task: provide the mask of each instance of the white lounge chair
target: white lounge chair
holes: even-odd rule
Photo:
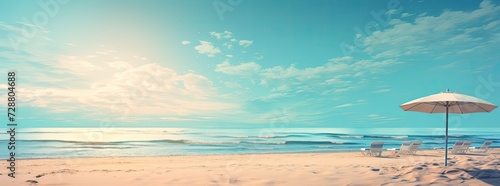
[[[454,145],[451,150],[451,153],[456,154],[462,154],[466,153],[469,149],[469,147],[472,142],[470,141],[458,140]]]
[[[407,154],[409,154],[413,155],[417,152],[419,148],[422,143],[421,141],[416,141],[412,142],[407,152]]]
[[[463,145],[465,141],[463,140],[459,140],[457,141],[456,141],[453,147],[452,147],[450,152],[453,153],[459,153],[461,151],[462,147],[462,145]]]
[[[405,151],[409,150],[410,146],[413,143],[410,141],[403,141],[401,146],[399,147],[401,148],[390,148],[386,150],[391,151],[394,153],[396,153]]]
[[[373,156],[381,156],[383,150],[382,149],[384,142],[372,142],[370,147],[369,149],[363,148],[360,149],[361,153],[366,156],[366,155]]]
[[[413,155],[417,152],[419,148],[422,143],[421,141],[417,141],[413,142],[409,141],[403,141],[403,143],[399,150],[395,148],[387,149],[388,150],[395,152],[393,153],[397,153],[404,154]]]
[[[472,141],[465,141],[462,147],[462,152],[460,153],[467,153],[469,150],[469,148],[472,143]]]
[[[486,140],[480,148],[472,147],[469,148],[469,152],[478,153],[486,154],[489,149],[488,148],[492,143],[492,141],[488,140]]]

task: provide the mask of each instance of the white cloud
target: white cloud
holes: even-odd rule
[[[265,69],[262,71],[261,75],[267,79],[285,79],[294,78],[300,80],[318,79],[319,78],[331,77],[332,74],[354,74],[358,72],[369,73],[378,73],[382,72],[387,71],[387,67],[396,65],[400,63],[393,59],[389,60],[384,60],[379,62],[371,60],[364,60],[356,61],[351,57],[343,57],[341,58],[336,58],[332,59],[326,64],[321,66],[302,69],[299,69],[292,65],[287,68],[281,66],[277,66]]]
[[[227,42],[222,45],[224,46],[228,49],[230,49],[234,46],[230,43]]]
[[[402,13],[401,16],[403,18],[412,16],[413,14],[408,13],[404,12],[406,13]]]
[[[38,41],[46,38],[45,32],[40,32],[28,45],[22,46],[19,53],[7,51],[12,50],[7,40],[0,39],[0,47],[5,45],[6,51],[0,51],[0,57],[9,61],[18,61],[17,68],[30,76],[18,90],[21,102],[27,107],[36,107],[53,113],[74,112],[80,115],[97,119],[104,117],[113,119],[118,118],[134,118],[138,119],[151,118],[158,116],[165,118],[177,118],[177,120],[186,120],[201,119],[211,117],[220,120],[240,121],[241,116],[233,117],[234,113],[241,113],[241,108],[235,100],[229,100],[219,95],[211,80],[204,76],[193,72],[179,74],[173,70],[158,64],[148,62],[147,58],[138,54],[133,54],[112,50],[109,45],[101,45],[97,51],[82,51],[65,43],[56,43],[51,40]],[[221,52],[210,43],[200,41],[199,52],[208,55],[215,55]],[[5,67],[9,63],[0,63],[0,68]],[[3,31],[5,26],[0,22],[0,31]],[[81,55],[75,56],[77,50]]]
[[[267,68],[263,68],[258,64],[254,62],[235,65],[226,61],[216,66],[216,71],[231,75],[239,76],[245,78],[253,74],[252,81],[255,80],[261,86],[267,88],[272,92],[284,92],[292,94],[303,93],[308,93],[326,95],[344,95],[348,92],[358,89],[368,82],[365,78],[375,74],[386,73],[396,69],[401,62],[392,59],[379,61],[369,60],[363,60],[357,61],[350,57],[333,58],[327,63],[321,66],[305,68],[298,68],[292,64],[289,67],[275,66]]]
[[[353,87],[347,87],[343,88],[339,88],[334,90],[334,93],[337,93],[346,92],[353,89]]]
[[[218,48],[213,46],[211,42],[205,41],[200,41],[200,45],[193,47],[201,54],[205,54],[209,57],[213,57],[217,54],[221,53],[221,50]]]
[[[498,29],[500,24],[500,20],[496,20],[496,21],[491,22],[484,26],[484,29],[489,30],[496,29],[494,28]]]
[[[214,32],[210,32],[210,36],[211,35],[217,38],[218,39],[223,39],[221,38],[227,39],[231,39],[232,37],[232,32],[229,31],[225,31],[221,33]]]
[[[290,89],[292,88],[288,85],[283,85],[272,89],[271,92],[284,91],[292,90]]]
[[[500,24],[495,23],[500,10],[500,6],[497,6],[486,0],[480,4],[480,8],[472,11],[457,11],[445,10],[439,15],[435,16],[422,14],[416,17],[411,21],[405,21],[394,19],[390,21],[391,27],[384,30],[375,32],[371,35],[360,39],[365,47],[364,51],[372,55],[376,58],[395,58],[406,55],[416,55],[421,54],[438,56],[453,55],[457,52],[475,47],[479,45],[486,46],[493,46],[492,40],[494,36],[491,34],[469,34],[473,32],[486,32],[487,29],[498,29]],[[438,51],[447,51],[447,53],[437,52]],[[486,25],[479,27],[476,25]]]
[[[180,43],[183,45],[187,45],[191,43],[190,41],[185,40]]]
[[[350,103],[346,103],[348,104],[344,104],[333,107],[335,109],[341,108],[354,106],[354,104]]]
[[[380,93],[389,92],[393,89],[382,89],[374,91],[374,93]]]
[[[394,15],[395,14],[400,10],[396,9],[393,9],[389,10],[385,13],[388,15]]]
[[[253,43],[253,41],[249,40],[240,40],[239,43],[239,45],[245,47],[245,48],[251,46]]]
[[[133,115],[141,115],[184,116],[195,114],[204,114],[224,110],[237,108],[234,104],[228,103],[221,101],[217,101],[217,96],[216,89],[208,78],[194,73],[178,74],[174,71],[156,64],[145,64],[140,66],[120,71],[112,75],[111,79],[96,81],[92,82],[89,87],[85,88],[70,87],[62,88],[47,88],[43,87],[29,86],[21,90],[24,99],[31,105],[37,107],[47,107],[55,110],[76,111],[84,110],[89,111],[95,110],[102,111],[106,113],[119,113]]]
[[[374,121],[393,121],[398,120],[401,118],[396,118],[381,116],[377,114],[371,114],[367,116],[368,119]]]
[[[255,74],[260,71],[261,68],[258,64],[254,62],[244,63],[237,65],[233,65],[226,61],[222,63],[217,65],[215,71],[227,74],[241,76],[248,76],[254,74]]]

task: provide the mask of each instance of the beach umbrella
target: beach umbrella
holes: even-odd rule
[[[490,103],[481,99],[466,95],[456,93],[448,91],[424,97],[405,103],[400,106],[404,111],[412,111],[430,113],[446,113],[446,119],[445,152],[445,166],[447,166],[448,146],[448,113],[463,114],[481,112],[490,112],[498,107]]]

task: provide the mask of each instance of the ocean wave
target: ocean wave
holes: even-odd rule
[[[348,145],[357,144],[357,143],[350,142],[346,142],[330,141],[286,141],[285,145],[286,144],[301,144],[305,145],[310,144],[325,144],[332,145],[336,144],[338,145],[340,144],[345,145],[350,144]]]
[[[341,138],[362,138],[365,136],[361,135],[342,135],[337,137]]]
[[[242,143],[254,144],[269,145],[282,145],[286,144],[286,141],[273,142],[261,141],[245,141]]]
[[[291,135],[266,135],[256,136],[242,135],[228,135],[210,134],[205,135],[208,136],[212,137],[227,138],[261,138],[265,139],[272,138],[284,138],[291,137]]]
[[[333,144],[345,144],[346,142],[333,141],[329,141]],[[348,141],[347,143],[349,143]]]
[[[240,141],[208,141],[190,140],[185,140],[181,139],[177,140],[169,139],[165,139],[161,140],[157,140],[143,141],[144,142],[162,142],[178,144],[204,144],[209,145],[226,144],[238,144],[242,142]]]
[[[285,138],[289,136],[287,135],[265,135],[261,136],[258,136],[258,138]]]
[[[246,136],[242,135],[240,136],[230,136],[228,137],[235,138],[248,138],[251,136]]]
[[[124,142],[116,141],[110,142],[92,141],[85,141],[67,140],[47,140],[43,139],[39,140],[28,140],[20,139],[15,141],[24,142],[41,142],[48,143],[46,142],[64,143],[82,144],[85,145],[100,145],[113,144],[122,143]]]
[[[85,149],[131,149],[135,147],[121,147],[99,146],[83,146],[81,147],[53,147],[51,148],[67,149],[77,150],[82,149],[82,150]]]
[[[346,145],[355,144],[359,144],[354,142],[332,141],[306,141],[308,140],[300,141],[240,141],[242,140],[234,141],[208,141],[196,140],[174,139],[162,139],[158,140],[146,140],[142,141],[138,140],[128,141],[111,141],[107,142],[89,141],[60,140],[18,140],[20,141],[39,142],[48,143],[46,142],[64,143],[68,143],[84,145],[145,145],[143,144],[132,144],[135,143],[161,143],[186,144],[205,144],[209,145],[226,144],[238,144],[243,143],[252,144],[273,145],[296,144],[301,144],[305,145],[310,144],[330,144],[328,145],[337,144],[342,144]]]
[[[331,137],[336,137],[348,135],[349,134],[335,133],[307,133],[310,135],[326,136]]]
[[[316,146],[315,148],[323,149],[332,148],[331,146]]]
[[[405,139],[409,137],[408,135],[399,135],[395,136],[387,135],[376,136],[372,135],[370,136],[366,136],[364,137],[373,138],[385,138],[400,139]]]
[[[274,148],[245,148],[248,150],[274,150]]]
[[[214,145],[221,144],[238,144],[242,142],[240,141],[201,141],[187,140],[183,140],[184,143],[189,144],[203,144],[212,145],[216,144]]]

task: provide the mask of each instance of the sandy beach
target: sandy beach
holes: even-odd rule
[[[430,150],[420,151],[415,155],[399,155],[386,151],[379,157],[367,157],[358,152],[326,153],[265,154],[177,156],[153,157],[119,157],[95,158],[41,159],[17,160],[16,179],[7,176],[7,169],[3,169],[0,176],[0,182],[4,185],[148,185],[317,185],[500,185],[500,149],[493,149],[486,155],[473,154],[461,155],[449,155],[449,167],[444,167],[443,158],[443,151]],[[7,161],[1,161],[1,167],[7,167]]]

